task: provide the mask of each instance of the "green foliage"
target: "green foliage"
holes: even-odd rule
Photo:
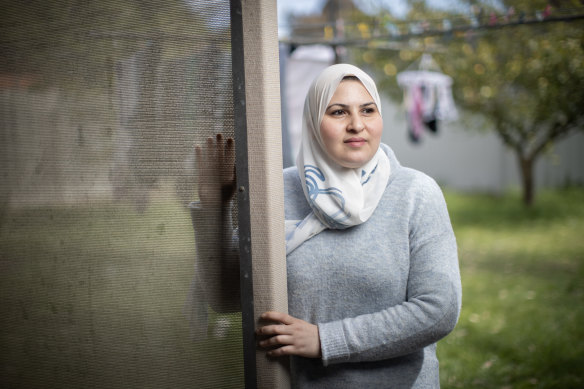
[[[584,36],[584,24],[575,23],[564,23],[510,27],[478,34],[467,40],[459,40],[451,43],[447,53],[436,55],[436,60],[443,64],[443,70],[455,78],[454,93],[455,99],[460,106],[473,111],[482,113],[492,118],[496,124],[496,129],[506,143],[526,157],[532,157],[542,151],[546,145],[571,131],[582,128],[584,116],[581,106],[584,99],[584,48],[582,44]]]
[[[439,343],[438,351],[441,364],[442,388],[491,388],[495,387],[518,388],[530,387],[547,388],[580,388],[584,383],[584,377],[580,364],[584,357],[584,332],[581,323],[584,318],[584,244],[580,236],[584,226],[584,192],[581,188],[554,192],[543,192],[537,205],[531,208],[521,207],[516,194],[500,197],[462,195],[448,192],[447,200],[458,243],[463,285],[463,307],[458,326],[452,334]]]
[[[482,14],[459,14],[457,8],[449,13],[435,11],[427,7],[423,1],[414,1],[408,19],[430,25],[436,30],[436,21],[447,19],[462,21],[462,25],[470,26],[474,17],[482,27],[476,29],[468,28],[464,31],[413,36],[406,39],[395,37],[403,45],[400,50],[385,51],[376,49],[373,43],[370,48],[356,50],[356,60],[388,76],[379,82],[380,88],[395,99],[400,99],[401,92],[395,80],[395,74],[411,67],[423,51],[434,52],[434,58],[444,72],[453,78],[453,92],[456,104],[465,110],[484,114],[492,123],[501,140],[515,152],[520,162],[524,195],[522,200],[528,205],[532,203],[534,186],[532,170],[535,160],[556,141],[576,131],[584,131],[584,22],[580,20],[568,22],[539,23],[512,26],[506,24],[518,20],[517,12],[530,13],[532,19],[535,12],[543,10],[548,4],[544,1],[503,2],[506,10],[513,6],[516,13],[510,16],[498,9],[489,9],[490,2],[474,1],[466,2],[474,5],[476,10],[483,8]],[[488,20],[491,13],[498,18],[493,24]],[[572,5],[584,12],[582,5]]]
[[[457,105],[468,110],[485,114],[496,122],[496,129],[507,144],[526,156],[536,155],[549,143],[571,131],[584,129],[584,112],[581,108],[584,98],[584,24],[581,20],[572,22],[545,23],[473,30],[413,38],[404,41],[401,50],[377,50],[373,44],[371,48],[356,50],[356,61],[371,66],[387,76],[380,81],[380,88],[395,98],[399,98],[400,92],[395,81],[395,75],[411,66],[423,51],[436,51],[434,58],[445,73],[454,78],[453,91]],[[465,24],[470,25],[470,15],[459,15],[456,9],[451,13],[435,11],[426,7],[424,2],[414,2],[408,18],[422,23],[446,19],[466,20]],[[547,1],[508,4],[531,14],[546,7]],[[499,16],[497,24],[503,25],[506,21],[499,11],[494,11]],[[391,23],[389,15],[379,17]],[[381,24],[381,33],[388,33]],[[487,26],[484,16],[480,21]]]

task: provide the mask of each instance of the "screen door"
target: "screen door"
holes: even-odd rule
[[[32,1],[2,1],[0,32],[0,350],[0,387],[10,388],[239,388],[244,386],[241,312],[219,313],[210,308],[194,310],[192,294],[196,259],[206,254],[197,251],[195,242],[213,239],[213,222],[195,235],[189,205],[198,198],[194,146],[221,131],[227,138],[235,136],[230,7],[229,1],[137,0],[78,1]],[[207,326],[204,332],[196,331],[197,314],[204,316]]]

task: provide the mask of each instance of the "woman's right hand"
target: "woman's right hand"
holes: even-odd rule
[[[232,198],[236,188],[235,171],[235,160],[234,139],[229,137],[224,139],[223,135],[219,133],[215,138],[209,137],[204,147],[198,146],[195,147],[197,170],[198,175],[197,180],[199,199],[204,207],[215,206],[221,206],[227,202]]]

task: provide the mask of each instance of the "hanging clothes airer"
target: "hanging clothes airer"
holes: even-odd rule
[[[452,81],[451,77],[443,73],[430,54],[424,53],[404,71],[397,74],[397,82],[404,92],[404,104],[406,111],[409,137],[414,142],[419,142],[425,128],[433,133],[438,133],[438,120],[443,121],[457,120],[458,114],[454,102],[451,89]]]

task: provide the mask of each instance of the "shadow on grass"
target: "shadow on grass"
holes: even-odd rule
[[[454,227],[480,226],[485,227],[517,227],[517,225],[547,223],[574,217],[584,217],[584,188],[568,188],[556,191],[543,191],[537,195],[534,206],[528,207],[522,203],[519,193],[514,192],[501,196],[485,194],[464,195],[451,192],[447,192],[447,200]]]

